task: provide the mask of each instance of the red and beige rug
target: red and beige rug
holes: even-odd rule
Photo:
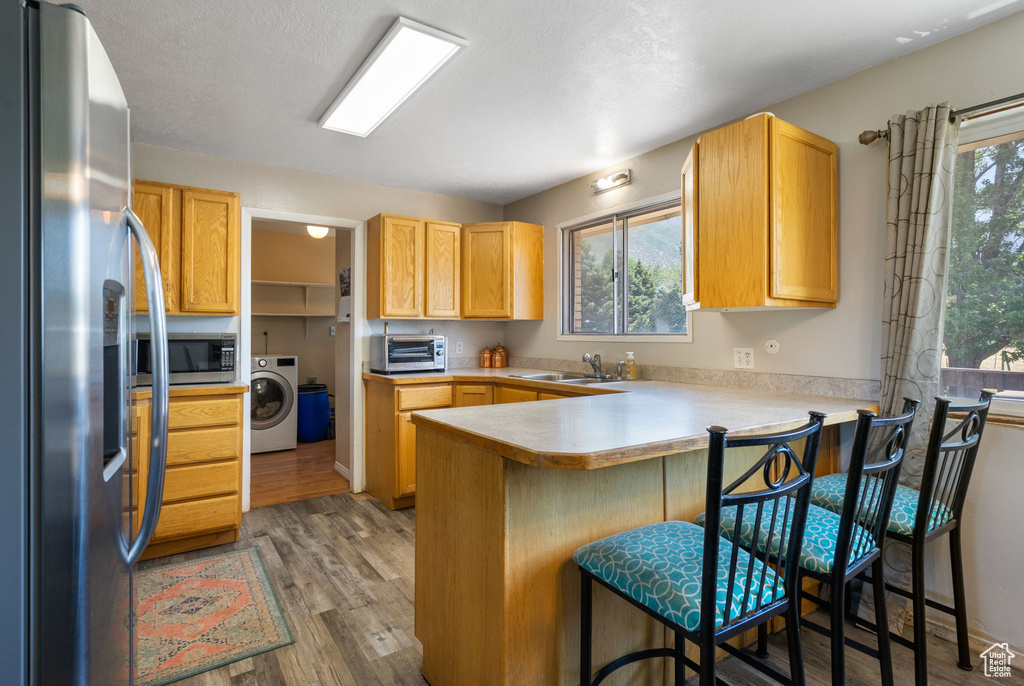
[[[292,636],[257,550],[254,547],[135,572],[135,593],[137,600],[136,637],[136,685],[141,686],[161,686],[264,652],[293,643]]]

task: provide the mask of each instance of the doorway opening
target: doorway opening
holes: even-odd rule
[[[352,230],[339,225],[310,229],[302,222],[253,217],[251,221],[250,256],[250,349],[249,436],[250,454],[249,503],[252,508],[349,492],[351,473],[344,474],[342,458],[349,455],[346,419],[351,415],[348,371],[351,365],[350,320],[338,319],[345,309],[342,289],[350,282]],[[338,416],[342,418],[342,445],[338,446]]]

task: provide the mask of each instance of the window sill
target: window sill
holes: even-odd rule
[[[622,335],[600,334],[568,334],[562,333],[557,336],[557,341],[599,342],[646,343],[664,343],[668,342],[681,343],[692,343],[692,333],[682,334],[644,334]]]

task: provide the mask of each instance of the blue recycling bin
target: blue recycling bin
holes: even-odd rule
[[[324,440],[327,436],[330,420],[330,412],[328,390],[326,384],[299,384],[298,389],[298,411],[297,420],[298,424],[297,435],[298,441],[305,443],[318,442]]]

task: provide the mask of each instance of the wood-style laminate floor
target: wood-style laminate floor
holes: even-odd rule
[[[258,547],[296,640],[295,644],[262,654],[177,682],[175,686],[424,686],[421,674],[421,649],[413,629],[414,510],[389,511],[367,494],[344,494],[254,509],[243,516],[242,539],[237,543],[139,563],[143,568],[250,546]],[[930,686],[980,686],[997,681],[984,677],[975,652],[976,671],[966,673],[956,667],[955,646],[937,638],[929,640]],[[802,632],[808,684],[830,684],[828,641],[812,631]],[[848,652],[848,686],[876,686],[879,682],[877,662],[852,650]],[[732,658],[720,663],[719,677],[736,686],[772,683]],[[913,656],[908,650],[894,646],[895,686],[913,685]],[[785,669],[787,653],[783,634],[775,634],[770,643],[772,660]],[[997,680],[1003,686],[1024,684],[1024,664],[1014,667],[1013,678]],[[851,627],[851,636],[870,644],[874,637]]]
[[[255,454],[251,456],[251,477],[250,496],[252,509],[312,498],[346,493],[350,491],[350,482],[334,470],[336,440],[326,440],[315,443],[299,443],[295,450]]]

